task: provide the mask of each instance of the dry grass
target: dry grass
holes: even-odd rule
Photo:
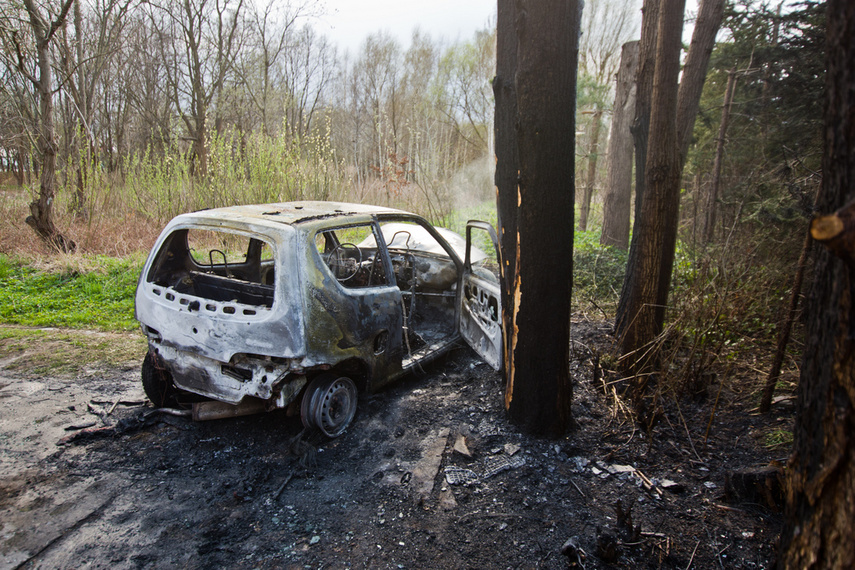
[[[60,231],[75,241],[81,254],[102,255],[121,257],[142,252],[148,253],[165,222],[150,219],[134,212],[118,213],[114,207],[105,212],[97,211],[86,221],[72,214],[62,200],[57,200],[55,211],[55,222]],[[37,238],[33,231],[24,221],[29,213],[28,205],[32,198],[27,189],[13,186],[0,187],[0,253],[12,256],[32,258],[59,256],[58,252]]]

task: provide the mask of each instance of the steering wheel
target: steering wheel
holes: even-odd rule
[[[339,282],[345,282],[354,277],[359,271],[362,260],[362,252],[357,246],[349,242],[341,242],[330,252],[328,264]]]

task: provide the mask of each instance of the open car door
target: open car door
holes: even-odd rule
[[[477,221],[468,221],[466,232],[466,256],[460,284],[459,332],[466,342],[495,370],[500,370],[502,361],[502,316],[499,275],[500,261],[497,233],[489,223]]]

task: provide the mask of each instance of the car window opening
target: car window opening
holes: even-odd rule
[[[261,239],[233,232],[192,228],[176,230],[166,239],[153,264],[147,278],[150,283],[173,290],[177,294],[190,296],[221,303],[229,303],[221,309],[224,314],[254,315],[255,311],[247,309],[237,310],[232,304],[271,308],[274,301],[275,262],[270,245]],[[198,302],[192,303],[185,297],[181,297],[178,302],[188,307],[200,308]],[[170,301],[176,297],[171,292],[164,297]],[[210,311],[213,306],[208,302],[204,307]]]

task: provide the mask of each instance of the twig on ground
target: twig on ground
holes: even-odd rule
[[[296,470],[291,470],[277,490],[274,495],[273,498],[274,501],[278,499],[284,489],[293,477],[295,474]]]
[[[686,567],[686,570],[690,570],[695,554],[700,543],[700,540],[698,540],[690,558],[689,562]]]
[[[691,448],[697,458],[701,463],[705,463],[696,450],[686,421],[682,413],[679,403],[678,398],[674,395],[674,400],[678,410],[678,412],[682,422]]]

